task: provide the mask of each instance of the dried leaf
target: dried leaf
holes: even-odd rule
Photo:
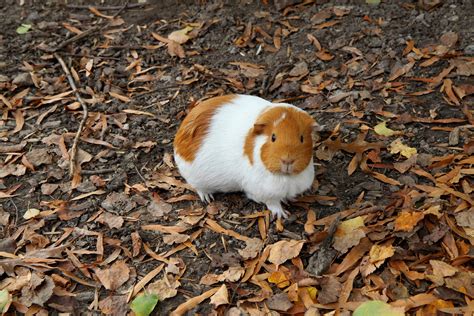
[[[388,243],[378,245],[378,244],[372,246],[369,253],[369,257],[370,263],[381,264],[385,259],[389,258],[395,254],[395,250],[393,246],[391,245],[391,241],[387,242]]]
[[[283,240],[271,245],[270,246],[270,254],[268,258],[268,261],[277,265],[279,265],[285,262],[290,259],[294,258],[298,256],[305,242],[301,240],[291,240],[287,241]]]
[[[243,258],[245,260],[252,259],[256,257],[260,252],[263,248],[264,243],[261,239],[257,238],[252,238],[245,241],[246,245],[247,246],[243,249],[239,249],[238,252]]]
[[[390,153],[395,154],[399,153],[403,156],[407,158],[409,158],[417,153],[417,152],[416,148],[413,148],[403,144],[401,139],[399,138],[398,138],[391,143],[388,148],[389,148]]]
[[[361,239],[365,237],[364,227],[365,227],[363,218],[359,216],[352,219],[347,220],[340,223],[335,233],[333,247],[337,250],[342,253],[346,253],[351,247],[358,245]]]
[[[115,262],[110,268],[102,269],[96,269],[96,274],[99,280],[106,289],[111,290],[116,290],[128,280],[130,275],[130,269],[125,262],[126,261],[121,260]]]
[[[374,130],[377,134],[389,137],[390,136],[394,135],[396,132],[393,130],[392,130],[386,126],[386,122],[384,121],[375,126],[374,129]]]
[[[290,285],[290,282],[288,278],[285,273],[279,270],[278,271],[272,272],[268,278],[268,280],[269,282],[274,284],[279,288],[284,288]]]
[[[166,275],[161,279],[152,283],[147,286],[147,291],[156,295],[162,300],[177,296],[178,291],[177,290],[180,285],[179,281],[174,279],[173,276]]]
[[[393,68],[390,75],[388,80],[391,81],[392,81],[404,75],[412,69],[415,64],[415,60],[404,65],[401,65],[397,63]]]
[[[190,38],[187,34],[194,29],[190,26],[186,26],[186,27],[180,30],[174,31],[168,35],[168,39],[169,39],[179,44],[183,44],[187,42]]]
[[[104,212],[95,220],[100,223],[105,224],[111,229],[115,228],[118,229],[122,227],[124,222],[124,220],[121,216],[117,215],[108,212]]]
[[[31,208],[27,210],[23,216],[23,218],[27,220],[35,217],[39,215],[40,214],[40,210],[35,208]]]
[[[424,213],[420,212],[412,212],[404,211],[396,218],[395,223],[395,231],[412,231],[414,227],[418,222],[424,218]]]
[[[211,296],[210,301],[210,303],[217,307],[221,305],[224,305],[229,304],[228,290],[225,284],[223,284],[215,294]]]

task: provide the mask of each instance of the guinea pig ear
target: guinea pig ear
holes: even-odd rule
[[[263,133],[265,129],[266,125],[265,123],[255,123],[253,129],[254,134],[259,135]]]

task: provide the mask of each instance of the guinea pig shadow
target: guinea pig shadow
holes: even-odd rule
[[[213,193],[214,198],[212,203],[222,204],[227,211],[228,214],[238,214],[242,217],[251,215],[263,211],[268,210],[264,204],[258,203],[251,200],[242,192],[232,192],[228,193]],[[306,210],[302,207],[297,205],[298,201],[298,197],[293,201],[282,201],[286,208],[286,209],[290,210],[289,215],[285,222],[289,223],[293,222],[303,215]],[[205,206],[209,204],[198,200],[199,205]],[[271,222],[276,221],[276,217],[271,216],[270,218]]]

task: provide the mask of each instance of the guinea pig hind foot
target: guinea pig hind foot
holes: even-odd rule
[[[280,201],[271,201],[265,203],[267,207],[272,213],[273,216],[279,218],[288,218],[289,214],[290,213],[282,208]]]
[[[214,199],[213,195],[211,193],[205,192],[198,190],[197,191],[197,192],[201,200],[202,201],[206,203],[211,203]]]

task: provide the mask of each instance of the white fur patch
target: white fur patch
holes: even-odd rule
[[[278,118],[274,123],[275,128],[278,125],[286,118],[287,114],[285,111],[280,117],[281,118]]]

